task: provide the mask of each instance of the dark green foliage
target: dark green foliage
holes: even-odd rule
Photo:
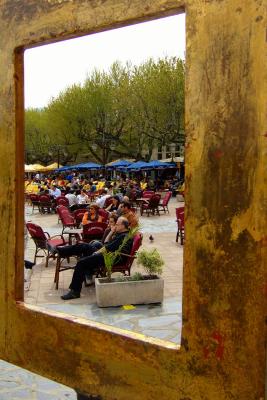
[[[33,153],[38,156],[38,161],[49,162],[54,155],[50,152],[54,144],[60,144],[64,151],[61,156],[61,162],[74,161],[78,154],[78,160],[87,155],[87,159],[94,160],[104,164],[115,158],[127,157],[140,159],[142,150],[146,147],[150,156],[154,147],[164,145],[174,142],[184,142],[184,61],[174,57],[156,60],[150,59],[139,66],[132,66],[128,63],[124,66],[117,62],[113,64],[108,72],[95,70],[86,80],[83,85],[73,85],[62,92],[43,109],[32,109],[26,110],[25,126],[26,146],[28,154]]]

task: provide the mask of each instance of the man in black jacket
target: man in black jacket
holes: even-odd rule
[[[103,252],[114,252],[119,249],[128,233],[129,233],[129,223],[127,219],[123,217],[119,217],[117,221],[115,228],[115,233],[114,238],[110,242],[106,243],[98,250],[91,255],[80,259],[76,264],[71,283],[69,287],[71,290],[61,297],[64,300],[68,300],[72,299],[79,298],[83,282],[85,278],[85,275],[93,275],[99,268],[105,266]],[[130,254],[133,242],[133,238],[129,238],[123,246],[120,253]],[[115,265],[119,263],[123,262],[126,257],[118,256],[115,262]]]

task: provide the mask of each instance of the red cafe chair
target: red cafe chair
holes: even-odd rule
[[[101,222],[92,222],[83,226],[82,239],[83,241],[88,243],[92,241],[93,240],[101,240],[103,236],[104,232],[107,227],[107,223]]]
[[[138,232],[134,235],[132,248],[130,254],[125,254],[121,253],[121,255],[123,255],[126,260],[120,264],[112,266],[112,273],[116,272],[120,272],[124,274],[125,275],[129,275],[130,277],[131,269],[132,265],[135,258],[136,258],[136,254],[142,244],[143,236],[142,234]],[[106,276],[106,273],[105,268],[101,268],[103,269],[100,269],[100,275],[102,276]]]
[[[69,207],[69,202],[68,198],[67,198],[64,196],[60,196],[56,198],[56,205],[58,206],[62,205],[66,207]]]
[[[64,232],[65,228],[77,228],[75,219],[66,206],[61,205],[56,207],[56,210],[58,214],[60,220],[62,224],[62,235]]]
[[[151,212],[154,216],[156,212],[159,216],[160,215],[159,210],[159,205],[161,197],[159,194],[153,194],[149,199],[148,203],[147,203],[142,202],[141,204],[140,211],[141,217],[145,211],[146,212],[148,217],[149,216]]]
[[[102,222],[107,223],[109,218],[109,212],[101,208],[98,210],[98,214],[102,217]]]
[[[48,267],[48,262],[49,258],[55,259],[56,247],[58,246],[65,245],[66,243],[62,235],[57,235],[50,237],[49,232],[44,232],[42,228],[38,225],[33,223],[28,222],[26,225],[28,231],[35,244],[34,264],[36,261],[36,257],[46,257],[46,262],[45,267]],[[38,254],[41,249],[45,256],[38,255]]]
[[[40,211],[39,206],[39,195],[37,194],[30,194],[29,197],[32,207],[32,213],[33,213],[35,208],[37,208],[39,212]]]
[[[179,207],[175,209],[176,213],[177,231],[176,237],[176,241],[177,243],[180,236],[180,241],[181,245],[183,245],[185,236],[184,223],[184,207]]]
[[[84,208],[83,209],[79,209],[75,210],[72,212],[72,216],[74,217],[76,224],[76,228],[79,228],[82,222],[82,220],[84,215],[88,210]]]
[[[168,204],[172,195],[172,192],[168,191],[170,192],[167,192],[163,199],[160,200],[159,207],[159,211],[164,211],[165,214],[167,210],[168,214],[169,213]]]

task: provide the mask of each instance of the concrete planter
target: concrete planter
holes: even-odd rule
[[[162,278],[147,280],[132,281],[114,282],[106,282],[106,278],[97,278],[95,282],[97,305],[101,307],[117,306],[129,304],[138,304],[161,303],[163,300],[164,285],[164,281]]]

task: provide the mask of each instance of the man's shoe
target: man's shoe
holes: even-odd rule
[[[73,299],[80,298],[80,293],[76,292],[72,290],[69,291],[69,292],[64,295],[61,296],[61,299],[64,300],[69,300]]]

